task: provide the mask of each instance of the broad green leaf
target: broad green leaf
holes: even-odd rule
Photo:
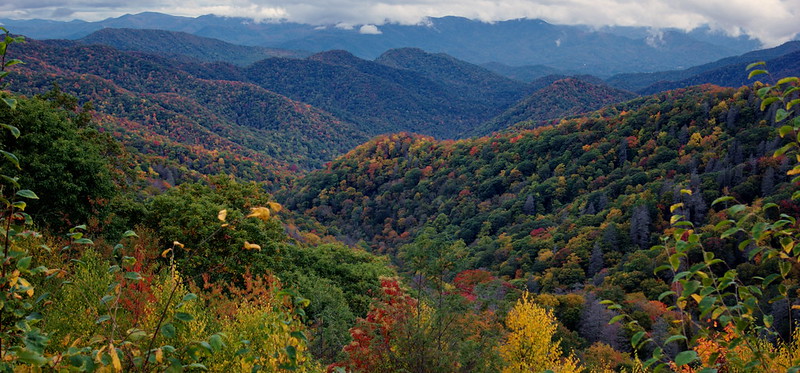
[[[180,321],[185,322],[189,322],[193,320],[194,318],[193,316],[187,313],[183,312],[176,312],[174,316],[174,318]]]
[[[775,84],[778,85],[778,86],[783,84],[800,81],[800,78],[796,77],[786,77],[781,79]]]
[[[209,343],[214,350],[217,351],[221,351],[224,346],[224,343],[222,337],[218,334],[213,334],[209,339]]]
[[[169,338],[174,338],[176,335],[177,331],[174,325],[170,323],[166,323],[168,324],[164,324],[161,328],[161,332],[164,337]]]
[[[765,70],[761,69],[751,70],[748,76],[748,79],[751,79],[756,76],[765,74],[769,73]]]
[[[39,353],[26,349],[21,349],[16,351],[16,355],[19,360],[24,363],[39,367],[45,365],[49,360],[43,356]]]
[[[16,109],[17,100],[12,98],[2,98],[2,100],[9,108],[13,110]]]
[[[20,131],[17,127],[6,124],[0,123],[0,127],[2,127],[10,131],[12,135],[16,138],[19,138],[20,135]]]
[[[0,150],[0,153],[13,164],[16,168],[20,169],[19,163],[19,159],[12,153],[2,150]]]
[[[644,336],[646,334],[645,331],[639,331],[631,337],[631,344],[634,349],[638,347],[641,340]]]
[[[747,71],[752,69],[758,66],[765,66],[766,64],[766,62],[762,61],[756,61],[758,62],[754,62],[747,65],[746,70]]]
[[[779,100],[779,98],[775,97],[770,97],[765,99],[761,102],[760,109],[763,111],[770,105],[775,102]]]
[[[778,109],[775,115],[775,122],[780,122],[786,119],[790,114],[790,112],[787,112],[785,109],[781,108],[782,109]]]
[[[668,344],[672,342],[680,341],[684,341],[688,339],[683,335],[673,335],[671,336],[665,340],[664,345]]]
[[[666,291],[661,293],[658,297],[659,302],[660,301],[664,299],[665,297],[673,295],[676,295],[676,293],[677,292],[669,290],[671,291]]]
[[[17,64],[23,64],[23,61],[22,61],[18,59],[10,59],[10,60],[6,62],[4,66],[7,67],[13,66]]]
[[[124,276],[124,278],[129,280],[138,281],[142,280],[144,278],[137,272],[126,272]]]
[[[697,353],[692,350],[687,351],[683,351],[677,354],[674,361],[677,366],[681,366],[686,365],[698,359]]]
[[[626,316],[624,315],[619,315],[612,317],[610,321],[608,323],[609,325],[612,324],[619,322],[621,320]]]

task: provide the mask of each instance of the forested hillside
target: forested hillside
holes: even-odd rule
[[[470,132],[474,135],[485,135],[508,128],[522,122],[529,122],[533,125],[549,120],[557,119],[593,111],[609,105],[630,100],[638,95],[634,93],[613,88],[603,83],[598,84],[581,80],[580,78],[573,77],[558,80],[526,97],[503,113]],[[543,78],[534,83],[547,78]]]
[[[103,119],[104,129],[145,155],[165,159],[159,165],[177,162],[178,166],[167,164],[171,174],[231,172],[249,180],[277,180],[289,169],[315,167],[366,139],[366,135],[351,124],[304,103],[294,101],[252,84],[233,81],[199,79],[179,69],[169,67],[170,61],[121,52],[108,47],[49,42],[29,42],[18,49],[27,56],[27,62],[9,76],[10,82],[27,94],[47,92],[55,82],[66,92],[81,98],[81,102],[91,101],[93,107],[100,113],[114,116]],[[164,176],[173,184],[172,177]]]
[[[537,262],[536,254],[542,249],[564,250],[564,258],[578,248],[580,262],[585,272],[595,237],[608,227],[620,236],[609,254],[618,255],[654,244],[651,233],[665,229],[670,207],[680,188],[698,187],[696,223],[706,220],[710,202],[727,192],[746,202],[774,194],[785,179],[788,161],[769,157],[779,144],[767,113],[760,112],[755,94],[749,87],[737,90],[706,86],[646,97],[611,106],[582,118],[565,120],[556,125],[474,139],[440,142],[428,137],[406,134],[377,137],[330,164],[327,168],[305,176],[285,198],[286,206],[309,214],[352,240],[362,239],[377,248],[395,248],[408,241],[441,214],[448,216],[448,232],[471,247],[473,266],[490,268],[506,276],[534,275],[530,270]],[[648,216],[637,243],[632,240],[630,223],[635,210]],[[497,256],[500,236],[509,241],[506,254]],[[560,232],[546,240],[538,236]],[[771,180],[760,177],[769,170]]]

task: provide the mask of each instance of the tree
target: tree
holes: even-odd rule
[[[650,226],[651,220],[649,210],[646,205],[640,204],[635,207],[631,216],[630,223],[630,236],[633,243],[641,249],[646,249],[650,241]]]
[[[547,310],[532,302],[529,294],[525,293],[522,298],[518,300],[513,309],[507,314],[506,325],[510,332],[504,344],[498,347],[499,352],[506,364],[502,372],[506,373],[525,372],[537,372],[547,369],[557,372],[579,372],[583,369],[579,367],[577,359],[571,355],[563,358],[559,341],[552,341],[557,328],[557,322],[551,310]]]

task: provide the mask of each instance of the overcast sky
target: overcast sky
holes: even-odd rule
[[[735,35],[743,33],[756,37],[769,47],[793,39],[800,31],[800,0],[97,0],[0,0],[0,18],[28,19],[33,18],[67,20],[78,19],[94,21],[125,14],[151,11],[184,16],[197,16],[209,14],[265,19],[283,19],[296,22],[315,24],[365,24],[380,25],[386,23],[417,24],[429,16],[437,17],[452,15],[487,21],[494,21],[521,18],[540,18],[554,24],[566,24],[644,26],[657,28],[674,27],[688,30],[703,25]]]

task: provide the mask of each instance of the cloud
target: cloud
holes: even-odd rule
[[[382,33],[378,28],[377,26],[370,24],[366,25],[364,25],[360,27],[359,32],[361,34],[366,34],[375,35],[382,34]]]
[[[65,18],[70,16],[74,14],[75,12],[74,10],[67,8],[57,8],[52,12],[51,17],[56,18]]]
[[[747,34],[759,39],[766,45],[775,45],[795,38],[800,30],[800,7],[797,0],[620,0],[329,0],[140,0],[133,2],[126,0],[4,0],[0,5],[0,18],[33,18],[98,20],[127,13],[151,11],[187,16],[211,14],[252,18],[257,21],[272,20],[283,20],[320,25],[335,25],[340,24],[378,26],[388,23],[413,24],[423,23],[427,18],[454,15],[490,22],[517,18],[540,18],[554,24],[584,24],[599,27],[613,25],[650,27],[654,29],[672,27],[686,30],[706,26],[734,35]],[[365,31],[373,31],[369,26]]]

